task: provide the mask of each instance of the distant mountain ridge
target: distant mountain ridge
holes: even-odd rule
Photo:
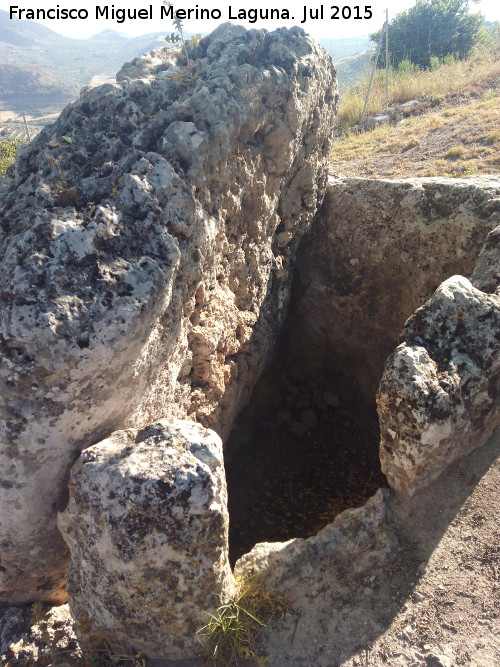
[[[368,35],[349,38],[328,38],[320,39],[319,41],[325,49],[332,57],[334,64],[346,58],[368,50],[373,48],[374,44],[370,39]]]
[[[13,45],[22,46],[29,46],[39,40],[49,40],[54,36],[59,36],[48,28],[39,23],[35,22],[15,19],[10,19],[8,12],[0,9],[0,42],[5,42]]]
[[[167,45],[164,39],[166,32],[155,32],[137,37],[130,38],[117,31],[108,29],[90,38],[78,39],[63,36],[34,21],[14,19],[10,19],[8,12],[0,9],[0,65],[9,64],[47,72],[52,75],[65,92],[70,95],[76,95],[81,87],[87,85],[94,76],[113,76],[121,67],[123,63],[151,50]]]
[[[39,99],[38,111],[47,105],[46,93],[51,89],[53,97],[59,95],[60,101],[55,103],[60,109],[95,77],[113,77],[125,62],[154,49],[167,46],[164,38],[167,32],[155,32],[132,38],[116,30],[106,29],[89,38],[79,39],[62,36],[36,21],[9,18],[8,12],[0,9],[0,65],[3,69],[4,88],[0,84],[0,102],[9,96],[9,105],[13,103],[13,90],[23,91],[20,95],[27,95],[32,80],[32,98],[29,103],[23,98],[18,100],[16,111],[20,113],[37,111],[37,97],[45,91],[44,99]],[[334,62],[339,63],[339,78],[344,91],[356,78],[356,69],[364,70],[366,56],[357,61],[343,63],[347,59],[374,46],[367,35],[358,38],[324,39],[320,40],[325,49],[331,54]]]
[[[116,41],[121,40],[125,40],[132,39],[128,35],[112,29],[106,29],[88,38],[94,40],[100,40],[104,39]]]
[[[63,95],[64,92],[53,76],[45,70],[41,70],[31,67],[23,67],[11,64],[0,64],[0,89],[1,93],[0,97],[6,98],[6,97],[30,94],[47,95]]]
[[[376,49],[373,48],[345,58],[335,63],[339,83],[339,87],[341,94],[353,87],[365,78],[372,64]]]

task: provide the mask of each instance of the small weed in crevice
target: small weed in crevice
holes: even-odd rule
[[[226,666],[237,664],[239,660],[251,660],[263,665],[263,659],[258,653],[257,643],[259,635],[273,617],[281,618],[291,610],[287,602],[280,596],[268,591],[256,575],[245,578],[237,579],[235,594],[231,599],[223,603],[212,613],[208,613],[209,619],[207,624],[199,630],[200,639],[205,648],[205,656],[208,664]]]
[[[188,68],[191,65],[188,53],[188,45],[184,36],[183,30],[184,26],[181,18],[178,17],[173,7],[173,3],[168,0],[163,0],[163,5],[167,10],[172,8],[173,15],[172,22],[177,31],[172,33],[168,36],[165,37],[165,40],[170,43],[175,44],[179,42],[182,44],[182,49],[184,52]]]

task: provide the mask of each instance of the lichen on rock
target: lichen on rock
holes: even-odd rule
[[[496,294],[500,296],[500,225],[489,233],[479,256],[475,267],[470,279],[473,286],[482,291],[489,294]]]
[[[453,276],[441,284],[429,301],[416,311],[406,323],[399,345],[386,363],[377,398],[381,432],[380,453],[382,468],[391,486],[402,495],[411,495],[434,480],[449,464],[486,442],[500,421],[500,339],[500,296],[480,292],[463,276]]]
[[[228,560],[228,526],[227,497],[221,441],[217,434],[189,421],[161,420],[141,430],[130,429],[113,433],[109,438],[87,449],[71,471],[69,504],[57,521],[70,550],[69,583],[70,606],[81,646],[89,651],[105,641],[112,645],[139,651],[152,658],[189,659],[202,650],[195,632],[207,621],[207,614],[230,596],[233,589],[233,579]]]
[[[22,148],[0,187],[1,256],[0,333],[1,442],[0,463],[3,474],[0,502],[9,509],[0,519],[0,599],[22,603],[38,599],[58,603],[65,601],[65,545],[56,527],[55,512],[65,502],[67,472],[81,451],[122,427],[141,427],[163,417],[190,417],[226,436],[266,362],[286,312],[296,248],[322,200],[338,94],[334,68],[328,54],[297,28],[269,33],[223,24],[195,48],[188,68],[169,54],[144,58],[121,70],[119,83],[88,89],[28,146]]]

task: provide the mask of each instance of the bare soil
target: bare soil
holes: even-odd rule
[[[451,466],[437,481],[410,500],[397,502],[395,510],[401,533],[400,553],[389,567],[357,577],[345,572],[344,591],[341,595],[328,578],[332,563],[322,562],[309,579],[301,582],[299,596],[305,602],[295,613],[278,622],[266,632],[264,644],[270,665],[277,667],[382,667],[452,667],[466,665],[473,667],[497,667],[500,663],[500,644],[499,637],[500,533],[498,523],[498,491],[500,487],[500,431],[487,444]]]

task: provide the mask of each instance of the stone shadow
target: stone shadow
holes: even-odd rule
[[[370,656],[372,647],[380,636],[388,630],[401,610],[414,599],[415,588],[424,575],[430,558],[450,526],[462,517],[474,513],[474,503],[470,498],[500,452],[500,433],[498,429],[490,440],[482,447],[451,465],[436,481],[410,499],[402,500],[392,496],[390,524],[398,537],[399,547],[393,560],[387,565],[358,572],[337,561],[332,551],[315,563],[309,574],[301,578],[291,576],[288,581],[280,581],[280,593],[290,596],[291,600],[301,600],[297,611],[274,623],[265,632],[264,644],[269,664],[275,667],[296,666],[335,667],[356,656],[359,662],[351,664],[375,665]],[[284,558],[292,546],[288,544],[283,553]],[[422,642],[425,643],[426,632],[422,628]]]

